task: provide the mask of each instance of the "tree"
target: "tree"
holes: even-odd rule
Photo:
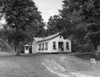
[[[51,35],[57,33],[58,32],[57,25],[57,24],[60,19],[61,18],[57,15],[52,16],[50,17],[48,22],[47,25],[47,35]]]
[[[32,28],[37,28],[34,26],[39,24],[37,23],[40,23],[42,20],[40,13],[38,10],[37,6],[36,8],[34,1],[33,3],[33,0],[0,0],[0,8],[1,16],[4,15],[5,15],[5,18],[7,22],[7,27],[9,28],[7,28],[9,32],[8,39],[9,42],[13,42],[14,43],[16,48],[17,48],[17,53],[19,56],[19,46],[20,42],[26,40],[26,39],[29,35],[27,31],[28,28],[29,30],[32,26]]]
[[[35,38],[36,37],[44,37],[45,35],[45,31],[44,26],[45,26],[47,25],[43,22],[40,22],[36,30],[37,30]]]
[[[59,18],[60,16],[60,19],[55,23],[57,24],[55,24],[58,31],[62,32],[62,35],[66,38],[70,37],[74,42],[75,43],[79,43],[75,45],[85,45],[90,44],[94,46],[96,51],[97,46],[97,44],[98,46],[100,41],[96,39],[99,39],[99,35],[98,37],[100,29],[99,28],[100,22],[99,24],[100,20],[100,1],[98,0],[64,0],[63,3],[63,9],[58,11],[60,12]],[[94,30],[95,28],[96,30],[96,31]],[[75,42],[76,41],[78,42]]]

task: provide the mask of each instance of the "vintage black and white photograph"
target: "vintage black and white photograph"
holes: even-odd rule
[[[100,77],[100,0],[0,0],[0,77]]]

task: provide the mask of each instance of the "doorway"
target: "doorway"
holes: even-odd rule
[[[64,51],[64,45],[63,44],[65,43],[61,42],[58,42],[58,48],[60,51]]]

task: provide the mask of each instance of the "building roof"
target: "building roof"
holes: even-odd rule
[[[31,46],[29,44],[25,44],[24,46]]]
[[[56,34],[45,37],[41,38],[37,38],[35,37],[34,39],[37,43],[45,41],[50,40],[60,35],[60,33],[56,33]]]

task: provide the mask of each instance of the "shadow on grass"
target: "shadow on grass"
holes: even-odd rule
[[[75,53],[77,54],[72,54],[75,56],[82,59],[86,60],[90,60],[90,58],[93,58],[98,59],[98,57],[93,53]]]
[[[82,59],[86,60],[90,60],[90,58],[94,58],[98,61],[100,61],[100,53],[74,53],[76,54],[72,54],[75,56]]]

